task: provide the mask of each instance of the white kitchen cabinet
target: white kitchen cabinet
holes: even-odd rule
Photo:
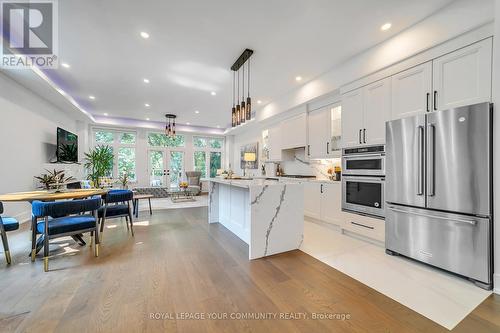
[[[425,113],[430,110],[432,100],[432,62],[430,61],[416,66],[394,75],[391,79],[391,98],[392,102],[391,113],[391,118],[396,119],[403,118]]]
[[[385,144],[385,122],[391,119],[391,78],[387,78],[368,85],[364,87],[363,98],[363,131],[362,138],[363,144],[367,144],[371,145],[376,144]]]
[[[329,145],[331,140],[330,131],[331,113],[328,107],[327,107],[311,112],[308,117],[308,140],[307,153],[309,158],[326,158],[328,154]]]
[[[432,110],[436,111],[483,102],[487,102],[491,100],[492,63],[492,37],[453,52],[433,60],[433,101]]]
[[[320,191],[321,195],[320,200],[320,220],[338,225],[342,224],[341,196],[341,191],[342,187],[340,182],[338,183],[322,183],[320,187]]]
[[[305,147],[307,143],[307,116],[306,112],[301,114],[293,117],[282,121],[281,126],[282,141],[281,143],[282,149],[291,149],[301,147]]]
[[[281,142],[282,138],[281,130],[281,126],[279,124],[274,126],[273,126],[268,129],[268,145],[269,155],[268,160],[271,161],[281,161],[282,159],[282,146]]]
[[[320,203],[320,188],[321,184],[316,182],[304,182],[304,215],[317,219],[320,219],[321,208]]]
[[[385,241],[385,221],[383,220],[361,215],[343,212],[343,220],[342,229],[346,230],[350,232],[383,242]]]
[[[350,147],[357,146],[362,144],[361,138],[363,125],[363,89],[361,88],[347,93],[342,96],[342,116],[341,120],[342,128],[342,147]]]

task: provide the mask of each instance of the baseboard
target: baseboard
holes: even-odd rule
[[[500,273],[495,273],[493,277],[493,287],[494,285],[493,291],[495,294],[499,294],[500,296]]]

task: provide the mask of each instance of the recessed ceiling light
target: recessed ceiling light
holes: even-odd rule
[[[190,122],[185,123],[188,125],[190,125]]]
[[[197,114],[201,113],[197,110],[195,110],[195,113]]]
[[[263,102],[260,100],[258,100],[257,103],[260,104]]]
[[[150,83],[150,80],[146,78],[144,78],[143,81],[145,83]]]
[[[150,107],[150,104],[146,103],[143,105],[146,107]]]
[[[71,66],[67,63],[62,63],[61,65],[65,68],[70,68]]]
[[[94,100],[95,100],[95,96],[91,95],[89,95],[89,99]]]
[[[140,36],[145,39],[148,39],[150,37],[149,33],[143,31],[143,32],[140,33]]]
[[[300,76],[296,76],[295,79],[297,81],[301,81],[302,79],[302,77]]]
[[[105,113],[102,115],[107,116],[108,116],[108,113]]]
[[[213,96],[217,95],[216,94],[216,92],[212,91],[211,94]]]
[[[151,120],[149,119],[151,118],[146,118],[147,121]]]
[[[383,24],[380,29],[383,31],[386,31],[390,29],[392,25],[389,21],[388,23]]]
[[[215,126],[218,128],[220,128],[220,125]]]

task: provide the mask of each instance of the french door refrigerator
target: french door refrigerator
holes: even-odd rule
[[[492,192],[492,103],[482,103],[463,107],[440,111],[392,121],[386,122],[386,183],[385,187],[386,209],[386,234],[385,245],[387,254],[400,254],[463,276],[468,278],[482,288],[491,289],[493,264],[492,255]]]

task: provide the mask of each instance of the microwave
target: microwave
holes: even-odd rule
[[[342,174],[345,175],[379,176],[385,176],[385,146],[383,145],[375,146],[343,149],[342,160]]]

